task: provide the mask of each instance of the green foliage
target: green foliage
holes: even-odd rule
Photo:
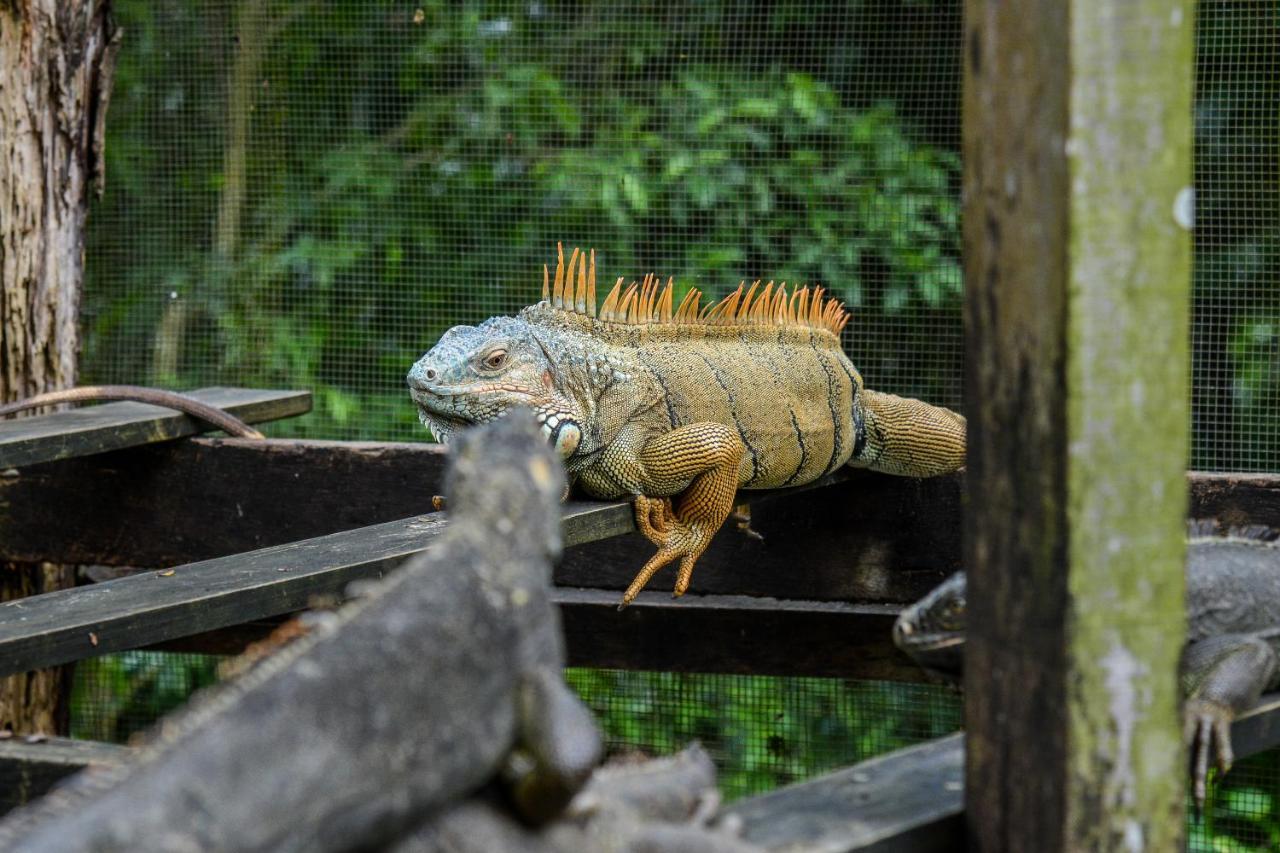
[[[315,392],[316,415],[272,428],[289,435],[381,439],[421,434],[401,381],[408,366],[448,325],[511,311],[538,297],[537,270],[557,240],[598,247],[606,271],[668,273],[717,293],[749,276],[823,283],[858,310],[858,335],[848,342],[856,362],[879,387],[945,402],[957,399],[959,360],[937,342],[960,329],[958,108],[962,5],[954,0],[856,0],[817,7],[811,0],[610,3],[346,0],[115,0],[125,33],[108,121],[107,194],[89,216],[83,369],[87,380],[304,387]],[[1272,0],[1203,0],[1197,16],[1194,466],[1220,469],[1280,470],[1274,419],[1280,399],[1280,77],[1275,66],[1280,10]],[[757,678],[726,691],[706,677],[575,671],[570,677],[596,707],[614,740],[667,750],[697,736],[717,750],[730,793],[755,791],[947,730],[956,720],[894,705],[884,687]],[[163,665],[144,652],[82,663],[76,735],[117,741],[212,677],[211,663]],[[1228,775],[1191,842],[1198,851],[1278,847],[1274,758],[1265,773]],[[264,30],[238,40],[237,29],[252,3],[263,9]],[[229,105],[237,94],[251,107],[238,142]],[[820,744],[847,744],[839,755]]]
[[[184,704],[192,693],[215,682],[217,658],[197,655],[177,655],[153,652],[132,651],[85,660],[77,664],[71,699],[72,715],[71,737],[118,743],[128,742],[132,735],[146,728],[157,719]]]
[[[1193,853],[1258,853],[1280,849],[1280,815],[1277,811],[1277,802],[1280,797],[1280,777],[1275,753],[1264,753],[1237,762],[1231,773],[1225,776],[1216,773],[1208,792],[1204,813],[1199,821],[1191,821],[1186,848]]]
[[[183,385],[226,383],[312,388],[318,405],[303,432],[354,437],[392,437],[412,427],[412,409],[390,407],[409,364],[451,324],[509,311],[538,297],[536,271],[558,239],[597,246],[617,272],[667,271],[719,293],[745,276],[823,283],[864,312],[894,316],[917,310],[959,315],[958,156],[929,142],[889,101],[868,102],[864,92],[841,92],[809,71],[748,51],[726,63],[720,29],[734,4],[708,6],[684,62],[670,62],[671,51],[690,44],[664,23],[666,11],[603,7],[592,33],[550,24],[565,12],[495,2],[425,3],[418,24],[405,6],[374,15],[361,3],[275,5],[279,23],[261,39],[227,46],[219,67],[202,48],[234,31],[246,6],[200,14],[182,4],[119,3],[126,31],[139,34],[123,54],[109,131],[108,197],[91,218],[86,369],[91,375]],[[253,104],[244,145],[237,145],[229,88],[257,69],[245,101]],[[780,28],[795,9],[776,9]],[[237,181],[236,157],[248,178]]]
[[[718,762],[720,788],[729,798],[758,793],[956,730],[960,722],[959,696],[939,688],[874,682],[847,682],[833,679],[695,675],[571,669],[566,672],[569,683],[592,708],[613,751],[642,750],[651,754],[670,754],[694,740],[700,741]]]

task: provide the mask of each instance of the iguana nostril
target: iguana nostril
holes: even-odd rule
[[[437,375],[437,371],[433,369],[427,369],[425,372],[425,377],[428,381],[432,381],[436,379]]]

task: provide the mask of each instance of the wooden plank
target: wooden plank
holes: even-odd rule
[[[912,853],[960,851],[965,849],[963,776],[964,734],[958,733],[894,752],[809,780],[740,801],[726,810],[742,820],[746,839],[768,850],[802,850],[808,853],[866,853],[873,851]],[[1280,694],[1270,694],[1232,724],[1232,741],[1237,760],[1280,746]]]
[[[195,439],[188,441],[30,467],[0,481],[0,559],[44,559],[95,565],[173,566],[399,519],[428,510],[431,494],[441,491],[442,454],[437,445]],[[764,543],[741,535],[728,524],[701,559],[694,577],[694,591],[822,600],[912,601],[959,567],[961,477],[919,481],[848,470],[820,490],[743,493],[753,502],[754,525],[765,537]],[[652,552],[652,546],[638,534],[584,548],[570,548],[557,573],[560,585],[622,589]],[[671,583],[661,575],[654,585]]]
[[[0,420],[0,469],[13,468],[49,461],[82,456],[162,441],[207,431],[208,427],[187,415],[157,406],[130,402],[118,402],[69,410],[41,416]],[[250,424],[307,413],[311,407],[310,392],[212,387],[188,392],[194,398],[226,410]]]
[[[400,519],[428,510],[430,497],[442,490],[444,450],[435,444],[196,438],[9,470],[0,481],[0,559],[116,566],[174,566]],[[755,527],[766,535],[764,544],[736,534],[730,525],[699,563],[694,589],[711,594],[744,594],[817,600],[912,601],[960,565],[961,476],[917,481],[853,471],[848,481],[809,495],[761,496],[755,499]],[[1217,518],[1227,525],[1262,524],[1280,528],[1280,475],[1190,473],[1191,518]],[[570,550],[558,572],[561,585],[621,588],[650,552],[649,542],[633,535]]]
[[[559,605],[570,665],[638,670],[877,679],[908,682],[930,682],[929,676],[892,645],[891,630],[900,608],[896,605],[801,601],[729,595],[689,595],[673,601],[667,593],[647,590],[627,610],[617,612],[618,591],[556,587],[552,597]],[[151,645],[151,649],[211,654],[236,654],[275,629],[281,620],[273,618]]]
[[[964,734],[957,733],[877,757],[831,773],[742,800],[725,809],[742,822],[744,838],[767,850],[802,850],[806,853],[936,853],[964,850],[963,805]],[[0,814],[47,791],[52,784],[91,763],[112,763],[122,759],[128,748],[112,744],[54,738],[33,744],[17,738],[0,742]],[[1280,694],[1270,694],[1232,725],[1232,738],[1238,760],[1280,746]],[[577,592],[565,590],[566,603]]]
[[[1274,693],[1262,697],[1254,707],[1236,719],[1232,726],[1232,747],[1237,760],[1278,747],[1280,747],[1280,693]]]
[[[171,650],[233,653],[269,632],[276,623],[268,618],[301,610],[318,596],[339,596],[351,580],[378,576],[424,549],[444,527],[438,516],[428,516],[286,546],[177,568],[170,573],[154,571],[97,584],[0,604],[0,675],[158,643]],[[899,606],[691,595],[674,602],[666,592],[647,591],[628,610],[617,612],[618,592],[611,589],[556,589],[573,664],[637,669],[924,680],[926,675],[894,648],[889,637]],[[567,510],[565,535],[572,539],[605,535],[632,521],[627,506],[606,504]],[[237,626],[225,634],[215,630]]]
[[[1217,519],[1224,527],[1261,525],[1280,530],[1280,474],[1205,473],[1193,472],[1188,477],[1191,496],[1191,519]]]
[[[880,756],[832,773],[743,800],[728,807],[727,813],[742,821],[744,839],[770,851],[803,851],[807,853],[939,853],[964,850],[963,803],[963,734],[955,734]]]
[[[116,566],[169,566],[208,559],[400,519],[428,510],[431,496],[442,491],[444,452],[438,444],[196,438],[9,470],[0,482],[0,560],[56,562]],[[824,600],[912,601],[960,564],[962,476],[917,481],[852,471],[847,482],[808,495],[757,496],[753,523],[766,537],[764,544],[736,534],[730,525],[700,561],[694,589],[717,594],[744,594]],[[1280,475],[1190,473],[1191,518],[1216,518],[1226,525],[1262,524],[1280,528]],[[647,559],[650,545],[637,535],[570,550],[559,572],[560,583],[572,586],[624,586],[627,572]]]
[[[444,528],[443,514],[433,514],[160,571],[155,570],[102,583],[0,603],[0,673],[7,674],[154,643],[181,636],[304,609],[315,596],[338,596],[352,580],[375,577],[424,549]],[[583,511],[585,516],[610,515],[610,504]]]
[[[113,744],[41,736],[32,739],[16,737],[0,741],[0,815],[43,795],[60,780],[92,764],[112,764],[120,762],[127,752],[127,748]]]
[[[975,850],[1172,850],[1181,846],[1183,800],[1175,671],[1184,623],[1182,564],[1188,412],[1189,217],[1193,14],[1190,2],[1164,0],[966,0],[964,214],[968,382],[970,515],[965,564],[971,567],[966,716],[969,842]]]
[[[166,567],[292,542],[430,512],[432,495],[441,492],[445,453],[438,444],[230,439],[202,437],[29,466],[0,477],[0,559],[119,566]]]

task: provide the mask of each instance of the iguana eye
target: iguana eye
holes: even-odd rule
[[[504,350],[495,350],[484,359],[484,365],[491,369],[495,369],[501,367],[506,360],[507,352]]]

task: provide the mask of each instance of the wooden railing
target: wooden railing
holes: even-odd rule
[[[157,646],[218,653],[235,652],[317,598],[339,600],[351,581],[381,576],[429,546],[447,523],[441,513],[425,512],[440,487],[444,456],[436,445],[198,438],[154,443],[173,435],[130,420],[127,440],[113,445],[110,424],[121,420],[113,405],[26,422],[59,449],[57,460],[25,464],[0,475],[0,560],[49,560],[121,567],[119,577],[0,605],[0,675],[136,648]],[[631,510],[625,503],[570,503],[564,513],[565,556],[554,575],[570,659],[576,665],[653,670],[919,680],[923,676],[890,642],[890,626],[902,604],[917,598],[960,565],[962,477],[916,481],[848,471],[803,489],[752,494],[753,526],[766,537],[758,542],[726,526],[698,566],[690,595],[672,601],[664,574],[629,609],[616,611],[618,596],[652,547],[635,533]],[[767,846],[785,838],[824,838],[821,849],[952,849],[963,801],[960,736],[952,736],[734,805],[751,838]],[[18,737],[0,744],[0,784],[12,793],[0,808],[20,802],[86,762],[119,760],[119,748],[51,739],[29,743]],[[1191,474],[1192,517],[1213,517],[1227,524],[1280,524],[1280,477]],[[1280,699],[1268,699],[1234,726],[1238,755],[1280,744]],[[56,439],[59,418],[95,435],[76,452]],[[15,427],[0,422],[0,446]],[[139,434],[156,438],[137,447]]]

